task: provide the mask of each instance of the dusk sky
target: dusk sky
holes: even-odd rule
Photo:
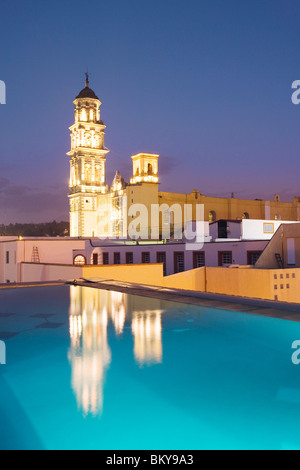
[[[300,79],[300,0],[140,0],[90,0],[86,2],[71,0],[23,0],[1,0],[1,59],[0,80],[5,81],[7,89],[7,104],[0,107],[0,223],[68,220],[68,200],[69,162],[66,153],[70,148],[69,126],[75,121],[73,101],[84,85],[86,68],[90,73],[90,86],[101,99],[101,118],[106,126],[105,144],[110,150],[106,163],[107,183],[111,184],[116,169],[128,181],[132,171],[130,156],[140,152],[159,153],[160,190],[188,193],[195,189],[206,195],[229,197],[233,191],[238,198],[272,199],[276,193],[289,202],[295,196],[300,196],[300,107],[291,104],[292,82]]]

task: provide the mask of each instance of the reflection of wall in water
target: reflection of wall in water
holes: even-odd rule
[[[150,364],[161,363],[163,357],[162,334],[162,312],[166,310],[167,306],[166,302],[160,299],[140,297],[141,296],[128,296],[127,309],[132,312],[132,331],[134,338],[134,355],[137,362],[142,365],[145,364]]]
[[[141,364],[162,363],[162,333],[161,318],[162,310],[151,310],[149,311],[134,311],[132,314],[132,332],[134,336],[134,355],[136,360]]]

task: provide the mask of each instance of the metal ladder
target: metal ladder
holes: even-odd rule
[[[279,253],[275,253],[275,257],[278,265],[280,267],[278,268],[282,268],[284,267],[282,258],[280,254]]]
[[[33,247],[33,249],[31,261],[33,263],[40,263],[40,259],[39,254],[38,247],[34,246],[36,247]]]

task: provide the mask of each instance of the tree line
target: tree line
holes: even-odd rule
[[[24,224],[18,223],[6,225],[0,223],[0,236],[12,236],[35,237],[64,237],[69,236],[69,222],[59,222],[53,221],[53,222],[33,224],[34,223],[28,223]]]

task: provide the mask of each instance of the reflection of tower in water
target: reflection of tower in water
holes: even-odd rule
[[[118,292],[110,292],[111,298],[111,316],[115,329],[115,331],[117,335],[121,335],[123,332],[126,317],[125,302],[125,294]]]
[[[70,286],[71,298],[69,318],[70,326],[71,347],[69,353],[69,357],[72,367],[72,387],[75,393],[78,405],[82,408],[85,414],[91,413],[94,414],[101,413],[103,405],[103,391],[105,372],[111,361],[111,354],[107,340],[107,333],[108,315],[105,301],[101,303],[102,297],[99,290],[95,289],[82,289],[78,287]]]
[[[134,336],[134,356],[138,363],[143,364],[162,363],[162,329],[161,318],[162,310],[150,310],[148,311],[133,311],[132,316],[132,332]]]
[[[103,392],[106,372],[111,362],[111,352],[108,344],[107,329],[110,318],[114,326],[115,334],[118,336],[123,334],[126,318],[126,312],[132,311],[132,321],[131,328],[134,339],[134,354],[136,361],[140,364],[154,364],[162,362],[162,336],[161,315],[163,311],[158,308],[162,306],[157,299],[147,299],[148,310],[144,310],[144,299],[136,296],[128,296],[124,293],[107,291],[100,289],[70,286],[70,306],[69,317],[71,346],[69,352],[69,358],[72,369],[72,387],[79,407],[83,409],[85,416],[89,413],[95,415],[101,413],[103,408]]]

